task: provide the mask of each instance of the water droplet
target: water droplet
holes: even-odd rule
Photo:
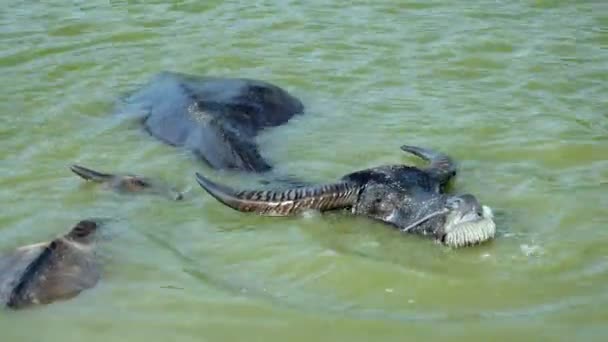
[[[331,249],[327,249],[319,253],[319,256],[330,257],[332,257],[338,255],[338,254],[335,250]]]
[[[519,246],[521,250],[524,255],[529,257],[530,256],[537,255],[541,254],[542,250],[540,246],[536,245],[531,245],[523,244]]]

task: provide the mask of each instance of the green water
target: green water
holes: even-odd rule
[[[116,217],[100,250],[105,270],[99,285],[72,300],[20,312],[0,311],[1,341],[295,341],[514,340],[603,341],[608,333],[608,100],[608,4],[601,1],[356,1],[349,5],[339,1],[52,1],[4,1],[0,13],[0,114],[3,120],[0,129],[0,251],[49,238],[67,230],[77,220],[91,216]],[[499,233],[494,242],[470,249],[450,250],[415,236],[404,236],[376,222],[337,214],[278,219],[239,214],[215,202],[195,184],[193,172],[201,170],[215,179],[241,184],[256,184],[248,177],[211,171],[189,155],[151,139],[134,123],[111,115],[116,100],[161,70],[265,79],[286,88],[305,102],[307,114],[259,138],[263,154],[282,171],[312,181],[331,181],[348,172],[387,163],[421,163],[398,150],[402,143],[431,147],[450,153],[459,161],[460,171],[453,190],[474,193],[496,212]],[[159,177],[189,191],[186,201],[177,204],[158,197],[124,197],[81,182],[66,167],[74,162],[107,171],[124,171]]]

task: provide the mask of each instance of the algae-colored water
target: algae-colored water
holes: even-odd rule
[[[98,286],[71,300],[20,312],[0,311],[1,341],[290,341],[523,340],[602,341],[608,333],[608,100],[608,5],[603,1],[310,1],[45,1],[5,1],[0,12],[0,114],[3,120],[0,129],[0,251],[50,238],[84,217],[114,217],[100,250],[105,272]],[[420,237],[405,236],[379,223],[338,213],[279,219],[237,213],[217,203],[194,183],[195,170],[234,184],[256,184],[254,178],[211,171],[187,153],[162,144],[142,132],[136,123],[111,115],[117,100],[161,70],[263,79],[284,87],[305,102],[307,114],[259,138],[263,154],[283,172],[311,181],[331,181],[348,172],[387,163],[421,164],[398,149],[401,144],[421,145],[445,151],[458,160],[461,171],[452,190],[473,193],[496,212],[499,233],[495,242],[468,249],[449,250]],[[184,203],[151,196],[125,197],[84,183],[67,169],[74,162],[107,171],[126,171],[162,178],[190,191]]]

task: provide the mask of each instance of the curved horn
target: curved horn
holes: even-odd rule
[[[79,165],[73,164],[75,165],[70,166],[71,171],[78,175],[84,179],[96,182],[104,182],[112,178],[113,175],[99,172],[89,169]]]
[[[309,209],[328,210],[347,207],[355,204],[361,189],[360,185],[349,182],[340,182],[331,184],[294,188],[281,191],[261,190],[254,190],[238,191],[223,185],[215,183],[196,172],[196,178],[201,187],[220,202],[236,210],[244,212],[253,212],[268,216],[286,216],[295,215]]]
[[[427,168],[427,171],[431,172],[444,186],[450,179],[456,175],[457,168],[455,162],[447,155],[443,153],[420,147],[404,145],[400,148],[406,152],[413,154],[431,163]]]

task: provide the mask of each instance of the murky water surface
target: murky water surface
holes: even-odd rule
[[[21,312],[0,312],[2,341],[308,341],[433,340],[448,337],[458,340],[603,340],[608,333],[608,100],[608,4],[603,1],[356,1],[351,3],[315,0],[307,1],[43,1],[8,1],[0,11],[0,113],[2,117],[0,163],[0,251],[61,234],[79,219],[91,216],[116,217],[101,248],[105,276],[97,287],[72,300]],[[161,70],[265,79],[288,89],[306,104],[307,114],[259,138],[263,154],[282,171],[310,181],[331,181],[350,171],[388,163],[421,163],[398,149],[404,143],[445,150],[459,161],[461,170],[453,190],[473,193],[496,211],[500,234],[493,243],[464,250],[450,250],[415,236],[404,236],[381,224],[339,213],[279,219],[237,213],[217,203],[197,186],[192,175],[199,169],[216,179],[242,184],[256,184],[250,177],[211,171],[188,154],[154,141],[133,122],[112,115],[116,101]],[[186,201],[176,204],[157,197],[124,197],[81,182],[67,168],[74,162],[109,171],[126,171],[163,178],[189,191]]]

